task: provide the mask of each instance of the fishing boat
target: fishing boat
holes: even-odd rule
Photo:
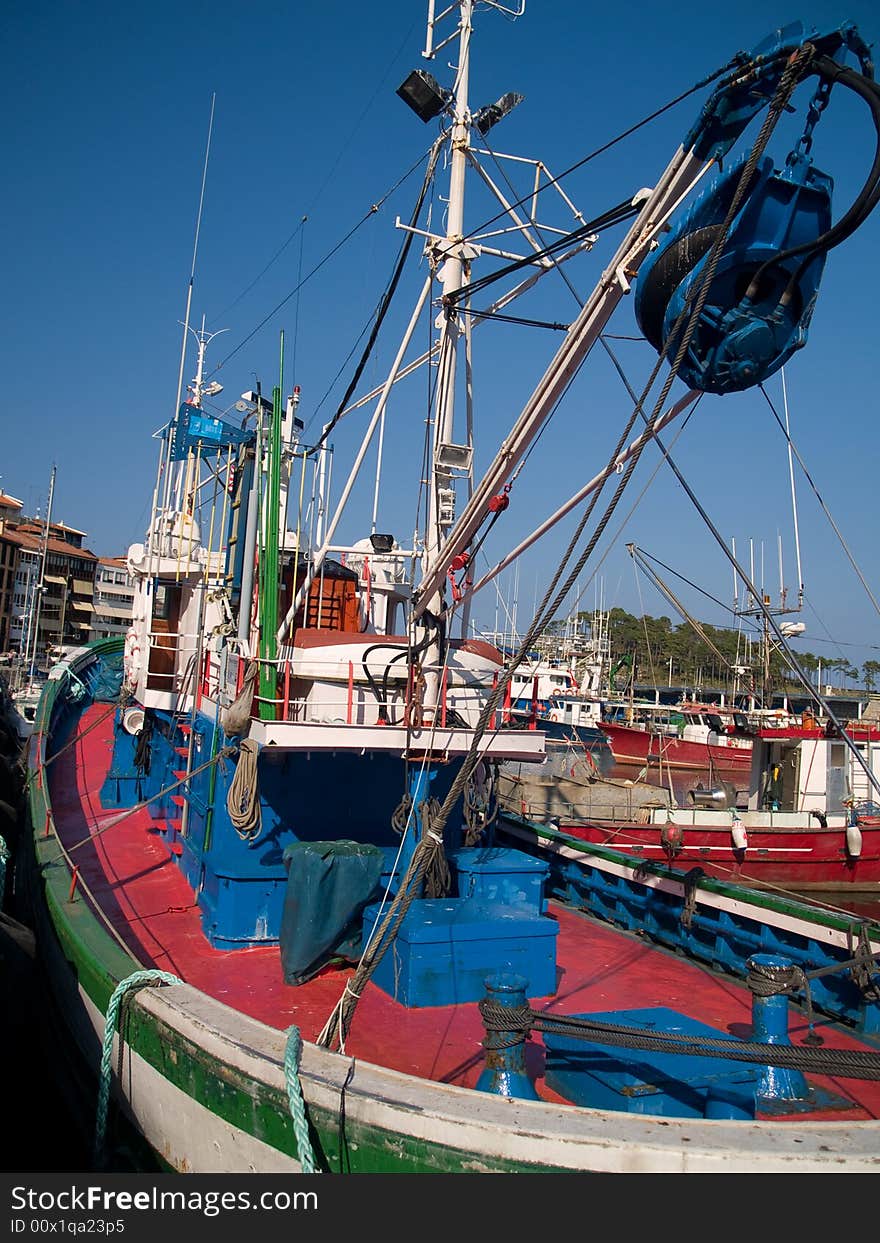
[[[647,777],[671,787],[676,795],[683,799],[689,789],[699,781],[713,785],[719,781],[731,784],[738,790],[746,789],[752,760],[752,737],[734,721],[727,723],[717,708],[707,705],[684,703],[672,706],[645,702],[640,704],[604,704],[599,720],[614,755],[616,776],[639,780]],[[563,721],[575,712],[563,698],[553,707]]]
[[[549,798],[539,789],[526,766],[519,765],[520,789],[507,788],[505,807],[538,823],[551,823],[578,839],[630,852],[636,859],[662,861],[680,872],[699,866],[705,874],[749,885],[781,886],[803,893],[814,890],[876,893],[880,884],[880,807],[869,774],[880,778],[880,728],[867,722],[848,723],[844,733],[806,713],[795,718],[780,712],[755,727],[749,775],[744,791],[727,781],[692,784],[682,805],[663,786],[648,789],[636,782],[636,798],[624,786],[616,799],[605,797],[601,784],[592,798],[589,785],[577,795],[567,786],[557,786]]]
[[[653,309],[691,279],[702,307],[740,204],[771,181],[760,144],[745,158],[741,188],[730,187],[728,154],[751,118],[766,115],[766,136],[804,78],[877,101],[866,45],[852,26],[809,37],[790,29],[720,69],[699,117],[655,185],[591,222],[581,216],[546,246],[532,216],[485,178],[526,255],[464,229],[464,174],[486,133],[518,103],[512,94],[473,112],[467,99],[475,3],[463,0],[428,20],[427,58],[458,41],[453,88],[416,69],[397,91],[423,122],[443,118],[427,164],[432,177],[449,143],[449,193],[442,235],[421,224],[421,191],[405,235],[423,234],[431,261],[411,321],[375,401],[365,440],[329,519],[328,433],[306,443],[297,390],[284,399],[283,353],[271,399],[249,387],[234,423],[207,412],[204,329],[190,392],[160,436],[154,500],[145,539],[127,553],[135,588],[134,623],[124,641],[100,640],[58,664],[46,684],[29,749],[30,854],[21,871],[68,1063],[95,1075],[95,1165],[111,1162],[116,1137],[133,1135],[160,1166],[181,1171],[271,1172],[876,1170],[880,1164],[880,1068],[872,972],[880,928],[865,924],[853,942],[802,911],[773,942],[756,909],[738,923],[736,890],[724,895],[734,982],[591,916],[582,889],[550,890],[550,852],[510,845],[500,839],[496,772],[502,762],[542,763],[545,732],[511,720],[504,703],[516,665],[487,643],[464,637],[476,546],[506,510],[512,475],[643,266],[674,215],[723,160],[724,172],[696,201],[719,213],[703,281],[677,257],[653,282]],[[624,235],[481,481],[474,482],[471,414],[459,439],[452,419],[458,350],[470,372],[470,318],[483,256],[524,293],[564,255],[585,258],[606,226]],[[736,315],[722,338],[675,314],[658,347],[674,361],[645,429],[602,473],[628,479],[642,447],[697,396],[665,406],[675,376],[715,392],[770,374],[803,342],[830,229],[822,222],[807,242],[795,211],[759,269],[774,273],[752,311],[773,318],[766,334]],[[429,310],[437,332],[421,361],[435,366],[427,525],[409,547],[367,518],[360,538],[345,544],[336,531],[371,438],[384,421],[418,320]],[[801,978],[790,940],[840,984],[813,988],[824,1044],[812,1048],[817,1019],[791,1002]],[[580,572],[560,567],[517,655],[521,660]],[[790,318],[789,250],[796,242],[799,315]],[[783,188],[813,190],[808,167],[781,173]],[[873,181],[859,203],[864,215],[880,194]],[[507,291],[491,307],[508,314]]]

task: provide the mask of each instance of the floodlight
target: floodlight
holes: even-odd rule
[[[477,111],[473,119],[479,134],[484,135],[499,121],[511,111],[523,100],[524,96],[514,92],[508,92],[493,104],[485,106]]]
[[[441,87],[432,75],[421,69],[416,69],[411,72],[396,92],[409,106],[423,122],[427,123],[442,112],[452,97],[451,91]]]

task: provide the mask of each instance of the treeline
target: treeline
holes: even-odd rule
[[[748,685],[751,678],[759,685],[765,675],[765,646],[761,635],[742,633],[700,622],[705,639],[688,622],[673,624],[669,617],[637,617],[618,607],[609,611],[608,622],[612,669],[623,662],[615,677],[618,687],[632,676],[636,682],[648,682],[727,687],[732,685],[736,669],[748,667],[750,675],[740,675],[740,685]],[[846,659],[821,657],[801,650],[798,639],[790,641],[799,664],[814,683],[821,669],[821,682],[843,689],[863,689],[872,693],[880,681],[880,662],[868,659],[860,668]],[[769,679],[773,689],[796,688],[799,683],[791,671],[786,653],[778,648],[771,635],[769,658]],[[587,629],[593,617],[585,612],[577,618]]]

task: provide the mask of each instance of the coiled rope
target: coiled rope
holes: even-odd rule
[[[107,1119],[111,1081],[111,1061],[114,1035],[116,1030],[118,1012],[124,997],[133,990],[148,984],[160,983],[175,985],[183,983],[178,977],[160,970],[140,970],[133,973],[118,984],[110,998],[106,1014],[101,1060],[94,1144],[95,1166],[100,1168],[104,1158]]]
[[[241,839],[249,843],[254,842],[260,835],[262,826],[258,784],[258,769],[259,745],[252,740],[244,739],[240,744],[240,752],[236,769],[227,794],[227,809],[233,826]]]
[[[293,1123],[300,1163],[305,1173],[320,1173],[316,1165],[308,1131],[308,1124],[299,1076],[299,1067],[302,1048],[302,1041],[300,1031],[295,1025],[289,1029],[285,1048],[284,1069],[290,1112]]]

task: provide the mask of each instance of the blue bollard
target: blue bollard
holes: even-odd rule
[[[770,1044],[790,1044],[788,1029],[788,996],[782,992],[762,998],[753,992],[752,1008],[753,1040]],[[811,1094],[804,1075],[799,1071],[766,1065],[763,1070],[756,1089],[757,1097],[763,1101],[806,1101]],[[781,956],[766,954],[755,954],[748,959],[747,967],[789,969],[793,964]]]
[[[404,832],[403,842],[400,849],[397,868],[392,879],[392,892],[397,892],[402,877],[406,874],[417,846],[421,840],[423,832],[422,812],[424,804],[430,796],[430,786],[437,774],[437,770],[416,766],[411,774],[409,792],[413,805],[413,810],[407,827]],[[423,885],[414,896],[421,897]]]
[[[525,1058],[526,1032],[519,1030],[490,1030],[487,1026],[485,1043],[485,1066],[476,1084],[477,1090],[520,1099],[539,1100],[538,1095],[526,1071]],[[527,982],[524,977],[510,973],[500,973],[486,978],[486,999],[511,1009],[527,1008],[526,988]]]

